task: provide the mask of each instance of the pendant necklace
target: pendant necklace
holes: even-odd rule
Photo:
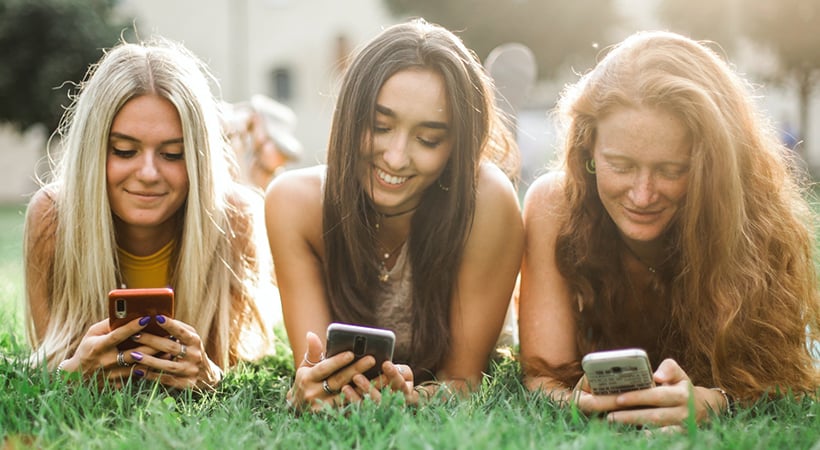
[[[379,269],[379,279],[382,283],[386,283],[389,279],[389,272],[386,266],[386,264],[390,257],[403,246],[406,241],[406,239],[393,249],[389,251],[377,238],[378,250],[380,252]],[[420,204],[417,204],[411,208],[401,212],[386,214],[375,210],[376,217],[375,230],[380,231],[382,219],[399,217],[410,213],[419,208]]]
[[[377,218],[375,225],[375,229],[378,230],[380,229],[382,219],[391,218],[402,216],[410,213],[414,211],[419,208],[420,204],[419,204],[407,210],[395,213],[388,214],[382,213],[378,211],[375,211]]]
[[[624,246],[633,257],[642,265],[646,267],[648,271],[652,274],[656,274],[657,270],[655,266],[648,264],[624,241]]]
[[[400,249],[401,249],[405,242],[403,241],[396,247],[392,250],[388,251],[379,243],[379,250],[385,252],[381,254],[381,258],[379,262],[379,279],[382,283],[386,283],[389,279],[389,272],[386,265],[387,262],[393,254]]]

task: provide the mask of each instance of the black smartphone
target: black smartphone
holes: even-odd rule
[[[630,348],[626,349],[595,352],[587,354],[582,360],[582,366],[593,394],[600,395],[615,394],[634,390],[650,388],[655,386],[652,376],[652,371],[648,356],[643,349]]]
[[[143,331],[159,336],[168,336],[167,332],[158,325],[155,316],[160,314],[170,318],[174,318],[174,291],[169,288],[134,288],[130,289],[115,289],[109,292],[108,296],[109,316],[109,326],[113,330],[137,318],[150,316],[151,320]],[[138,343],[128,339],[117,346],[119,350],[123,351],[137,347]]]
[[[327,358],[345,351],[352,351],[354,355],[354,362],[367,355],[372,355],[376,361],[375,366],[363,374],[370,380],[380,375],[383,362],[392,360],[395,342],[395,335],[392,330],[339,323],[331,323],[327,329],[327,344],[326,353]]]

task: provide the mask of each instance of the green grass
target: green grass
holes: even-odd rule
[[[0,359],[0,433],[9,448],[157,449],[172,448],[240,449],[303,448],[445,449],[449,448],[578,449],[620,448],[640,449],[737,448],[779,448],[820,450],[820,402],[808,400],[780,399],[741,410],[736,418],[721,418],[683,434],[653,434],[625,427],[612,427],[597,419],[588,419],[567,408],[557,408],[546,399],[530,394],[521,386],[518,362],[508,358],[494,364],[481,389],[468,400],[447,402],[416,409],[403,407],[401,397],[388,395],[382,405],[368,403],[343,410],[297,416],[286,408],[284,398],[294,372],[281,326],[276,331],[281,343],[277,356],[230,371],[216,392],[197,397],[189,392],[170,393],[154,384],[138,383],[121,390],[95,388],[76,382],[66,381],[23,364],[19,358]],[[22,208],[0,208],[0,352],[17,356],[26,352],[22,331],[22,275],[21,260]]]

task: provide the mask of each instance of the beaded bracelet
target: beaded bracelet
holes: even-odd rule
[[[65,375],[66,371],[64,367],[68,360],[64,360],[60,363],[59,363],[56,369],[56,374],[59,376]]]
[[[727,406],[725,411],[726,415],[730,417],[734,416],[735,412],[735,403],[733,398],[723,389],[719,387],[710,388],[720,393],[723,397],[725,401]]]

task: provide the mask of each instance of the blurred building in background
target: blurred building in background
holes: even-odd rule
[[[294,132],[306,151],[299,164],[310,165],[322,160],[333,108],[336,84],[346,57],[355,46],[379,32],[382,27],[397,21],[390,17],[381,0],[162,0],[124,0],[119,4],[123,16],[133,18],[139,37],[144,38],[157,34],[182,42],[207,63],[219,82],[223,99],[230,102],[246,101],[256,94],[263,94],[285,104],[295,112],[297,120]]]
[[[157,34],[183,43],[208,64],[217,81],[222,99],[234,103],[247,101],[257,94],[265,95],[291,108],[297,117],[293,131],[302,146],[302,157],[292,166],[305,166],[323,162],[338,82],[348,55],[383,28],[405,19],[392,16],[381,0],[119,0],[118,11],[125,21],[133,23],[140,38],[145,39]],[[555,152],[555,133],[549,112],[565,83],[573,82],[587,67],[565,67],[555,79],[540,79],[518,111],[518,138],[522,153],[522,193],[533,179],[545,170]],[[35,165],[47,138],[46,133],[36,128],[21,137],[0,125],[0,161],[6,169],[0,180],[0,202],[23,203],[36,188],[34,180]],[[797,124],[797,103],[793,86],[779,87],[763,85],[759,98],[770,117],[785,132]],[[651,8],[658,0],[615,0],[616,7],[628,20],[612,30],[611,42],[616,42],[638,29],[663,28]],[[730,59],[742,72],[752,74],[764,72],[772,60],[753,46]],[[820,136],[816,118],[807,133],[809,147],[804,149],[810,168],[820,169]],[[811,117],[820,117],[820,103],[815,96]]]

